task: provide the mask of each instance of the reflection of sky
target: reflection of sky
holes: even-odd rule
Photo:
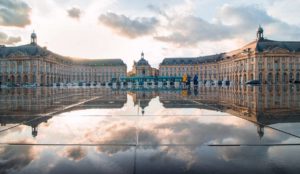
[[[138,106],[134,106],[130,95],[127,102],[122,109],[96,109],[76,110],[55,115],[45,123],[38,125],[38,136],[34,138],[30,135],[31,127],[23,125],[9,130],[9,132],[4,132],[0,134],[2,143],[29,140],[38,143],[45,143],[56,144],[60,143],[87,144],[135,144],[137,140],[137,133],[139,143],[148,145],[167,144],[191,144],[195,145],[204,144],[246,144],[269,143],[280,143],[287,140],[295,142],[300,142],[293,137],[266,127],[264,129],[264,134],[261,140],[257,132],[257,125],[243,119],[216,111],[212,111],[201,109],[165,109],[159,102],[158,97],[152,100],[146,110],[146,115],[134,116],[137,114]]]
[[[132,96],[128,94],[126,102],[121,108],[105,109],[94,107],[86,108],[79,106],[54,115],[45,122],[41,122],[37,127],[38,134],[35,138],[31,136],[32,129],[29,122],[0,133],[0,143],[4,143],[0,148],[0,173],[122,173],[162,173],[181,173],[185,172],[194,173],[201,171],[205,173],[221,172],[230,173],[269,173],[280,171],[291,173],[299,171],[299,159],[297,155],[300,151],[299,146],[258,146],[262,145],[270,145],[296,143],[300,143],[299,138],[274,129],[272,127],[299,135],[297,123],[288,124],[284,123],[273,124],[263,128],[264,134],[260,137],[257,130],[259,126],[254,123],[227,113],[211,110],[192,108],[165,108],[158,97],[153,98],[146,107],[143,116],[140,108],[135,104]],[[28,145],[6,145],[6,143],[45,144],[36,146]],[[216,147],[211,145],[239,145],[237,146],[220,146]]]

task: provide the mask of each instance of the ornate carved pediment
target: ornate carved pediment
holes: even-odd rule
[[[289,50],[288,50],[284,48],[276,47],[274,48],[265,50],[268,52],[271,53],[289,53]]]

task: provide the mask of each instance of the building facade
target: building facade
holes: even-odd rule
[[[181,58],[165,58],[159,66],[159,74],[165,76],[181,76],[184,74],[191,76],[198,75],[199,80],[228,80],[235,83],[243,83],[250,80],[259,80],[263,83],[273,84],[294,82],[296,81],[300,81],[300,42],[282,41],[277,41],[265,39],[263,35],[263,28],[259,27],[257,33],[257,39],[254,41],[237,50],[225,53],[201,57]]]
[[[30,44],[13,47],[7,47],[2,45],[0,48],[0,81],[2,84],[9,83],[14,84],[35,83],[39,85],[51,85],[54,83],[85,82],[107,82],[127,75],[127,68],[125,63],[120,59],[77,59],[61,56],[50,51],[44,47],[40,47],[37,43],[37,37],[35,33],[31,33],[31,42]]]
[[[141,56],[141,57],[139,61],[137,62],[134,61],[133,68],[132,66],[132,71],[129,72],[129,76],[145,77],[146,76],[157,76],[159,74],[157,69],[156,68],[152,68],[150,64],[148,62],[144,57],[144,53],[142,51]]]

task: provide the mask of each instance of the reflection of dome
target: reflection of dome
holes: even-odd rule
[[[32,136],[35,137],[37,136],[38,132],[36,127],[32,127]]]
[[[262,136],[263,138],[264,132],[264,126],[258,125],[257,126],[257,132],[261,140]]]

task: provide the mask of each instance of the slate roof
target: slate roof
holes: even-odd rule
[[[36,44],[29,44],[25,45],[11,47],[1,46],[0,49],[0,59],[2,58],[6,58],[12,56],[16,56],[21,55],[19,56],[38,57],[45,57],[49,55],[53,55],[54,57],[59,59],[63,61],[67,61],[71,63],[71,62],[77,64],[91,66],[112,66],[127,65],[120,59],[74,59],[56,54]]]
[[[286,50],[290,52],[300,52],[300,42],[294,41],[277,41],[266,39],[260,39],[251,42],[239,49],[229,52],[226,53],[226,56],[231,56],[242,52],[246,50],[250,49],[250,51],[254,51],[259,53],[271,51],[274,49],[282,49]]]
[[[280,48],[285,49],[291,52],[300,52],[300,42],[294,41],[277,41],[265,39],[260,39],[262,40],[257,41],[256,46],[256,51],[261,52],[262,52],[266,50],[271,50],[275,48]]]
[[[150,65],[147,60],[146,60],[143,58],[141,58],[137,63],[136,61],[136,65],[139,66],[150,66]]]
[[[221,54],[212,55],[197,57],[183,57],[169,58],[165,58],[160,65],[191,65],[200,63],[204,63],[215,62],[221,59],[223,55],[223,53]]]
[[[84,59],[80,60],[73,60],[77,63],[82,65],[93,66],[120,66],[125,65],[126,67],[126,64],[122,61],[124,60],[118,59]]]
[[[24,45],[12,47],[1,46],[0,49],[0,58],[4,58],[9,56],[12,55],[16,55],[33,56],[45,56],[49,54],[50,52],[50,51],[35,44],[26,44],[28,45]]]

